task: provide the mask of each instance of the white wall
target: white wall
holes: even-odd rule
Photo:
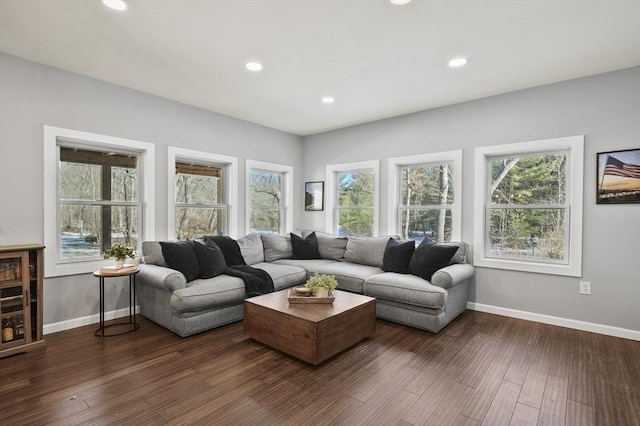
[[[379,121],[303,138],[303,181],[324,180],[326,164],[381,159],[380,234],[387,234],[387,159],[393,157],[463,149],[463,240],[473,243],[473,205],[474,147],[578,135],[585,135],[585,166],[583,252],[583,280],[592,281],[592,296],[579,295],[579,279],[575,278],[483,268],[477,268],[470,299],[474,303],[587,322],[630,330],[640,331],[640,205],[595,205],[596,152],[640,148],[640,67],[569,81]],[[325,226],[325,212],[303,212],[301,227],[324,230]]]
[[[300,222],[302,182],[300,174],[301,148],[300,137],[192,107],[183,104],[19,59],[0,53],[0,245],[43,242],[43,125],[48,125],[137,140],[156,144],[156,239],[166,239],[167,219],[167,145],[239,157],[239,235],[244,235],[245,199],[245,159],[260,160],[294,167],[294,224]],[[79,319],[98,313],[98,280],[90,275],[78,275],[44,280],[44,325]],[[128,289],[112,283],[107,285],[106,310],[128,307]]]

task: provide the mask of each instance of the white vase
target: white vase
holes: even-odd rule
[[[314,297],[320,298],[324,298],[328,297],[328,289],[324,287],[316,287],[314,290]]]
[[[118,265],[124,265],[126,259],[115,259],[115,264]]]

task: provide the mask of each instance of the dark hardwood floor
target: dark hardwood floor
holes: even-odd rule
[[[0,425],[53,425],[134,424],[139,426],[168,424],[277,425],[333,424],[350,425],[622,425],[640,425],[640,342],[622,339],[476,312],[467,311],[437,335],[384,321],[378,321],[376,335],[315,368],[244,337],[241,322],[183,339],[141,317],[138,332],[105,339],[93,336],[95,325],[48,335],[46,348],[0,360]]]

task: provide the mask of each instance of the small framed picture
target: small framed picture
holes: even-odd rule
[[[617,204],[640,203],[640,148],[625,150],[597,153],[597,196],[596,200],[597,204]]]
[[[324,210],[324,181],[316,181],[314,182],[305,182],[305,211],[320,211]]]

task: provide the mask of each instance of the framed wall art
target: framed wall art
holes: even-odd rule
[[[626,150],[597,153],[597,191],[596,204],[617,204],[640,203],[640,148]]]
[[[316,181],[314,182],[305,182],[305,211],[320,211],[324,210],[324,181]]]

